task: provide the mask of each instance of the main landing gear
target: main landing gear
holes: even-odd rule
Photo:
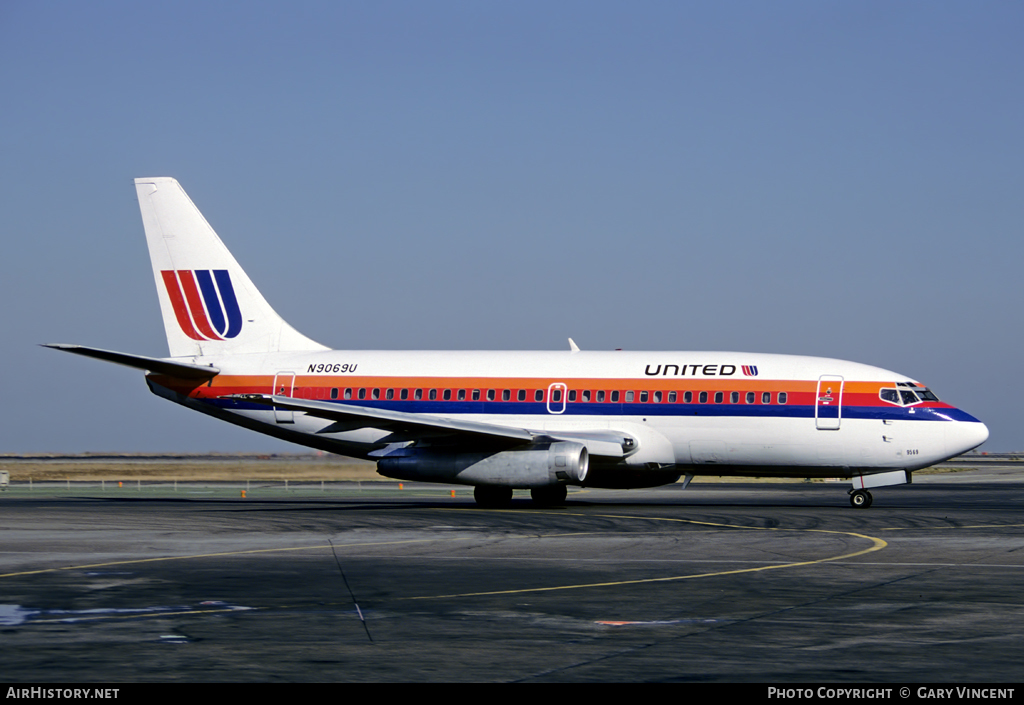
[[[511,487],[497,486],[489,486],[481,485],[474,488],[474,499],[479,506],[485,508],[504,508],[508,507],[512,499],[513,491]]]
[[[850,492],[850,499],[851,505],[855,508],[861,508],[865,509],[871,506],[873,499],[871,493],[865,489],[858,489]]]
[[[567,487],[563,484],[555,484],[531,489],[531,497],[534,504],[541,506],[560,506],[565,504],[567,493]]]
[[[479,506],[485,508],[507,508],[511,503],[513,492],[512,488],[500,486],[475,486],[474,491],[474,499]],[[563,483],[531,489],[531,498],[536,506],[559,506],[564,505],[567,495],[567,487]]]

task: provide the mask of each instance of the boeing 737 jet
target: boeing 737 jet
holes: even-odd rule
[[[273,310],[174,178],[135,179],[170,355],[158,358],[55,343],[51,347],[144,370],[152,393],[217,418],[294,443],[342,455],[376,461],[379,474],[390,478],[471,485],[478,504],[495,508],[509,504],[514,488],[528,489],[537,504],[562,504],[569,485],[603,488],[652,487],[702,475],[849,479],[851,505],[868,508],[873,500],[868,488],[908,483],[913,472],[973,449],[988,439],[988,429],[978,419],[942,401],[918,381],[881,368],[834,359],[758,353],[581,351],[570,339],[570,350],[551,352],[424,351],[420,352],[331,350],[296,331]]]

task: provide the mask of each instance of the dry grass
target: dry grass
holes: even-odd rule
[[[81,459],[16,459],[0,458],[0,470],[9,471],[11,482],[46,481],[117,481],[130,480],[159,481],[235,481],[242,480],[339,481],[380,480],[374,463],[340,458],[321,458],[313,456],[248,456],[149,458],[142,460],[129,457],[92,460],[84,455]]]

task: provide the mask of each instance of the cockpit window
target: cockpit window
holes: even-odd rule
[[[921,387],[915,386],[909,383],[897,383],[897,388],[884,388],[879,391],[879,395],[880,399],[886,402],[902,406],[908,406],[924,402],[935,402],[939,401],[935,394],[925,387]]]
[[[902,404],[905,405],[909,405],[917,403],[920,401],[914,393],[915,392],[905,389],[900,389],[899,391]]]

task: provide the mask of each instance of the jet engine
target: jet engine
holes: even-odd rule
[[[589,470],[589,453],[582,443],[566,441],[536,444],[504,451],[480,452],[450,452],[438,449],[406,449],[378,460],[378,472],[383,476],[402,480],[452,483],[474,485],[494,485],[518,488],[536,488],[560,483],[583,484]]]

